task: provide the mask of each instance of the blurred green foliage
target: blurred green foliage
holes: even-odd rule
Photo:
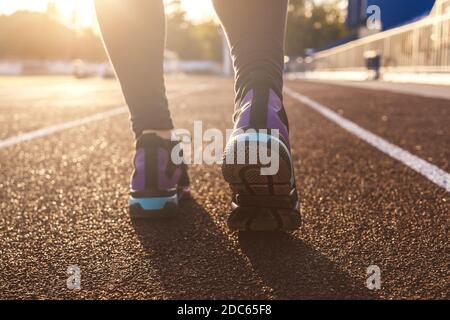
[[[76,30],[68,27],[58,19],[58,13],[50,6],[46,13],[23,11],[19,11],[9,15],[0,15],[0,58],[41,59],[83,59],[95,61],[104,61],[106,57],[100,38],[93,30],[89,29]],[[287,55],[303,55],[306,48],[318,48],[346,35],[342,13],[337,7],[337,3],[342,0],[320,5],[314,4],[314,0],[290,0],[289,17],[287,26],[286,51]],[[177,53],[181,59],[200,59],[221,60],[222,44],[220,29],[215,21],[192,22],[188,19],[179,1],[175,0],[167,6],[167,48]]]
[[[74,30],[69,28],[48,14],[37,12],[19,11],[9,15],[0,15],[0,58],[42,59],[70,59],[81,58],[91,60],[106,60],[106,55],[101,42],[97,35],[90,29]]]
[[[204,59],[220,61],[222,53],[222,42],[220,34],[220,28],[214,20],[199,22],[193,22],[187,19],[186,13],[183,9],[180,0],[174,0],[166,7],[167,17],[167,40],[166,45],[167,49],[171,50],[177,53],[180,59]]]
[[[332,0],[318,3],[312,0],[290,0],[288,15],[286,38],[286,55],[293,56],[304,55],[306,49],[311,48],[318,49],[346,36],[347,36],[349,31],[346,29],[344,12],[340,8],[343,0]]]

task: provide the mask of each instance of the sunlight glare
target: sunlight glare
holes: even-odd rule
[[[74,28],[87,27],[95,26],[95,9],[93,0],[19,0],[0,0],[0,14],[10,14],[19,10],[45,11],[50,3],[53,3],[61,14],[63,21]],[[211,0],[181,0],[182,6],[186,11],[189,18],[195,21],[199,21],[214,18],[214,12]],[[172,0],[164,0],[166,4]]]

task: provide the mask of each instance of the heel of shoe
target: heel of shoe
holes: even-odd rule
[[[228,220],[228,225],[231,230],[240,231],[289,231],[298,229],[300,225],[300,219],[298,199],[293,176],[293,170],[289,150],[285,144],[280,140],[267,135],[251,134],[242,134],[229,142],[225,151],[222,172],[225,179],[229,184],[234,194],[231,213]],[[259,152],[260,148],[269,148],[269,143],[279,143],[279,169],[274,175],[263,175],[261,170],[265,166],[259,162],[253,163],[246,161],[242,163],[238,162],[237,150],[245,151],[245,160],[250,159],[249,152]],[[247,142],[256,139],[258,150],[252,149]],[[233,152],[232,157],[229,152]],[[230,163],[230,158],[234,160]]]

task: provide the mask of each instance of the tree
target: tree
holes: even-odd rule
[[[46,13],[22,11],[6,16],[0,14],[0,58],[65,59],[80,59],[104,61],[106,57],[101,40],[91,29],[75,30],[62,23],[58,12],[55,6],[50,4]],[[342,13],[338,8],[338,3],[343,0],[335,0],[328,4],[317,4],[312,0],[290,0],[288,16],[286,43],[286,54],[293,56],[303,55],[306,48],[319,48],[336,40],[346,35],[347,31],[344,26]],[[193,22],[188,19],[182,6],[180,0],[173,0],[167,7],[167,48],[176,52],[181,59],[209,59],[221,62],[222,52],[222,41],[217,23],[213,21]]]
[[[286,54],[294,56],[304,55],[305,49],[310,48],[318,49],[349,34],[345,27],[343,14],[339,8],[340,0],[335,0],[330,3],[324,4],[317,4],[312,0],[291,0],[289,5],[287,29],[286,42]]]
[[[198,23],[194,23],[188,19],[184,10],[179,0],[174,0],[168,4],[167,13],[167,48],[176,52],[181,59],[206,59],[221,60],[221,38],[219,32],[219,27],[214,21],[207,21]]]
[[[0,58],[27,59],[74,59],[78,58],[92,60],[105,60],[106,56],[100,38],[91,30],[85,30],[77,31],[69,28],[62,23],[52,15],[47,15],[46,13],[23,11],[18,11],[11,15],[0,15]]]

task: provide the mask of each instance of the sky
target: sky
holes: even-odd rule
[[[38,11],[45,11],[49,2],[53,2],[55,4],[67,23],[72,23],[75,11],[77,18],[77,24],[80,26],[92,26],[95,22],[95,12],[93,2],[93,0],[0,0],[0,14],[10,14],[18,10],[24,9]],[[214,13],[212,5],[210,0],[181,0],[183,6],[187,12],[188,16],[193,20],[199,21],[213,17]]]

